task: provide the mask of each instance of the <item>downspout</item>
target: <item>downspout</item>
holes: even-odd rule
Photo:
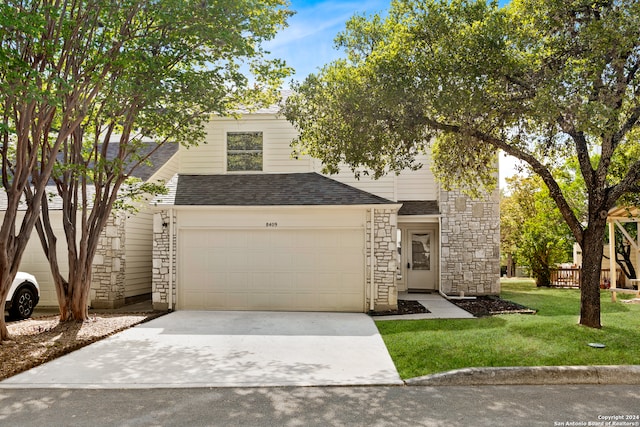
[[[169,265],[168,302],[168,310],[169,312],[173,311],[173,290],[174,286],[173,279],[174,253],[174,216],[173,207],[169,211],[170,216],[169,223]]]
[[[442,291],[441,273],[442,275],[442,216],[438,216],[438,235],[439,233],[438,243],[438,293],[446,299],[450,298]]]
[[[372,206],[371,211],[371,216],[370,220],[371,224],[370,231],[370,259],[371,257],[370,266],[370,305],[369,310],[374,312],[375,304],[375,300],[374,296],[375,286],[374,280],[375,268],[375,245],[374,247],[375,239],[375,210]]]

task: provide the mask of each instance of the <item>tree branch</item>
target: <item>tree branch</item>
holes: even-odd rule
[[[582,241],[584,231],[580,222],[575,215],[571,207],[567,202],[557,182],[547,167],[531,154],[514,146],[503,140],[481,131],[477,129],[464,129],[460,126],[456,125],[445,124],[432,119],[427,118],[426,121],[429,126],[442,131],[455,133],[463,135],[468,135],[479,140],[487,143],[500,150],[529,164],[532,168],[543,180],[555,202],[577,241]]]

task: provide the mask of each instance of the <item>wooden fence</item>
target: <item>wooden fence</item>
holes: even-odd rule
[[[558,268],[554,269],[551,269],[551,287],[563,287],[580,288],[580,278],[581,268]],[[611,282],[610,277],[610,269],[601,269],[600,279],[601,287],[609,287]],[[621,287],[625,284],[620,282],[621,275],[621,271],[617,269],[617,286]]]

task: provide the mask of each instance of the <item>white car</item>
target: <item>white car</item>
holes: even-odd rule
[[[9,312],[10,317],[16,319],[25,319],[31,316],[40,298],[40,289],[35,277],[33,275],[23,272],[18,272],[12,284],[7,297],[5,305],[5,309]]]

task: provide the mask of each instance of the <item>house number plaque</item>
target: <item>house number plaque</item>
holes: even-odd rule
[[[269,228],[276,228],[278,227],[278,223],[276,222],[266,222],[266,227]]]

